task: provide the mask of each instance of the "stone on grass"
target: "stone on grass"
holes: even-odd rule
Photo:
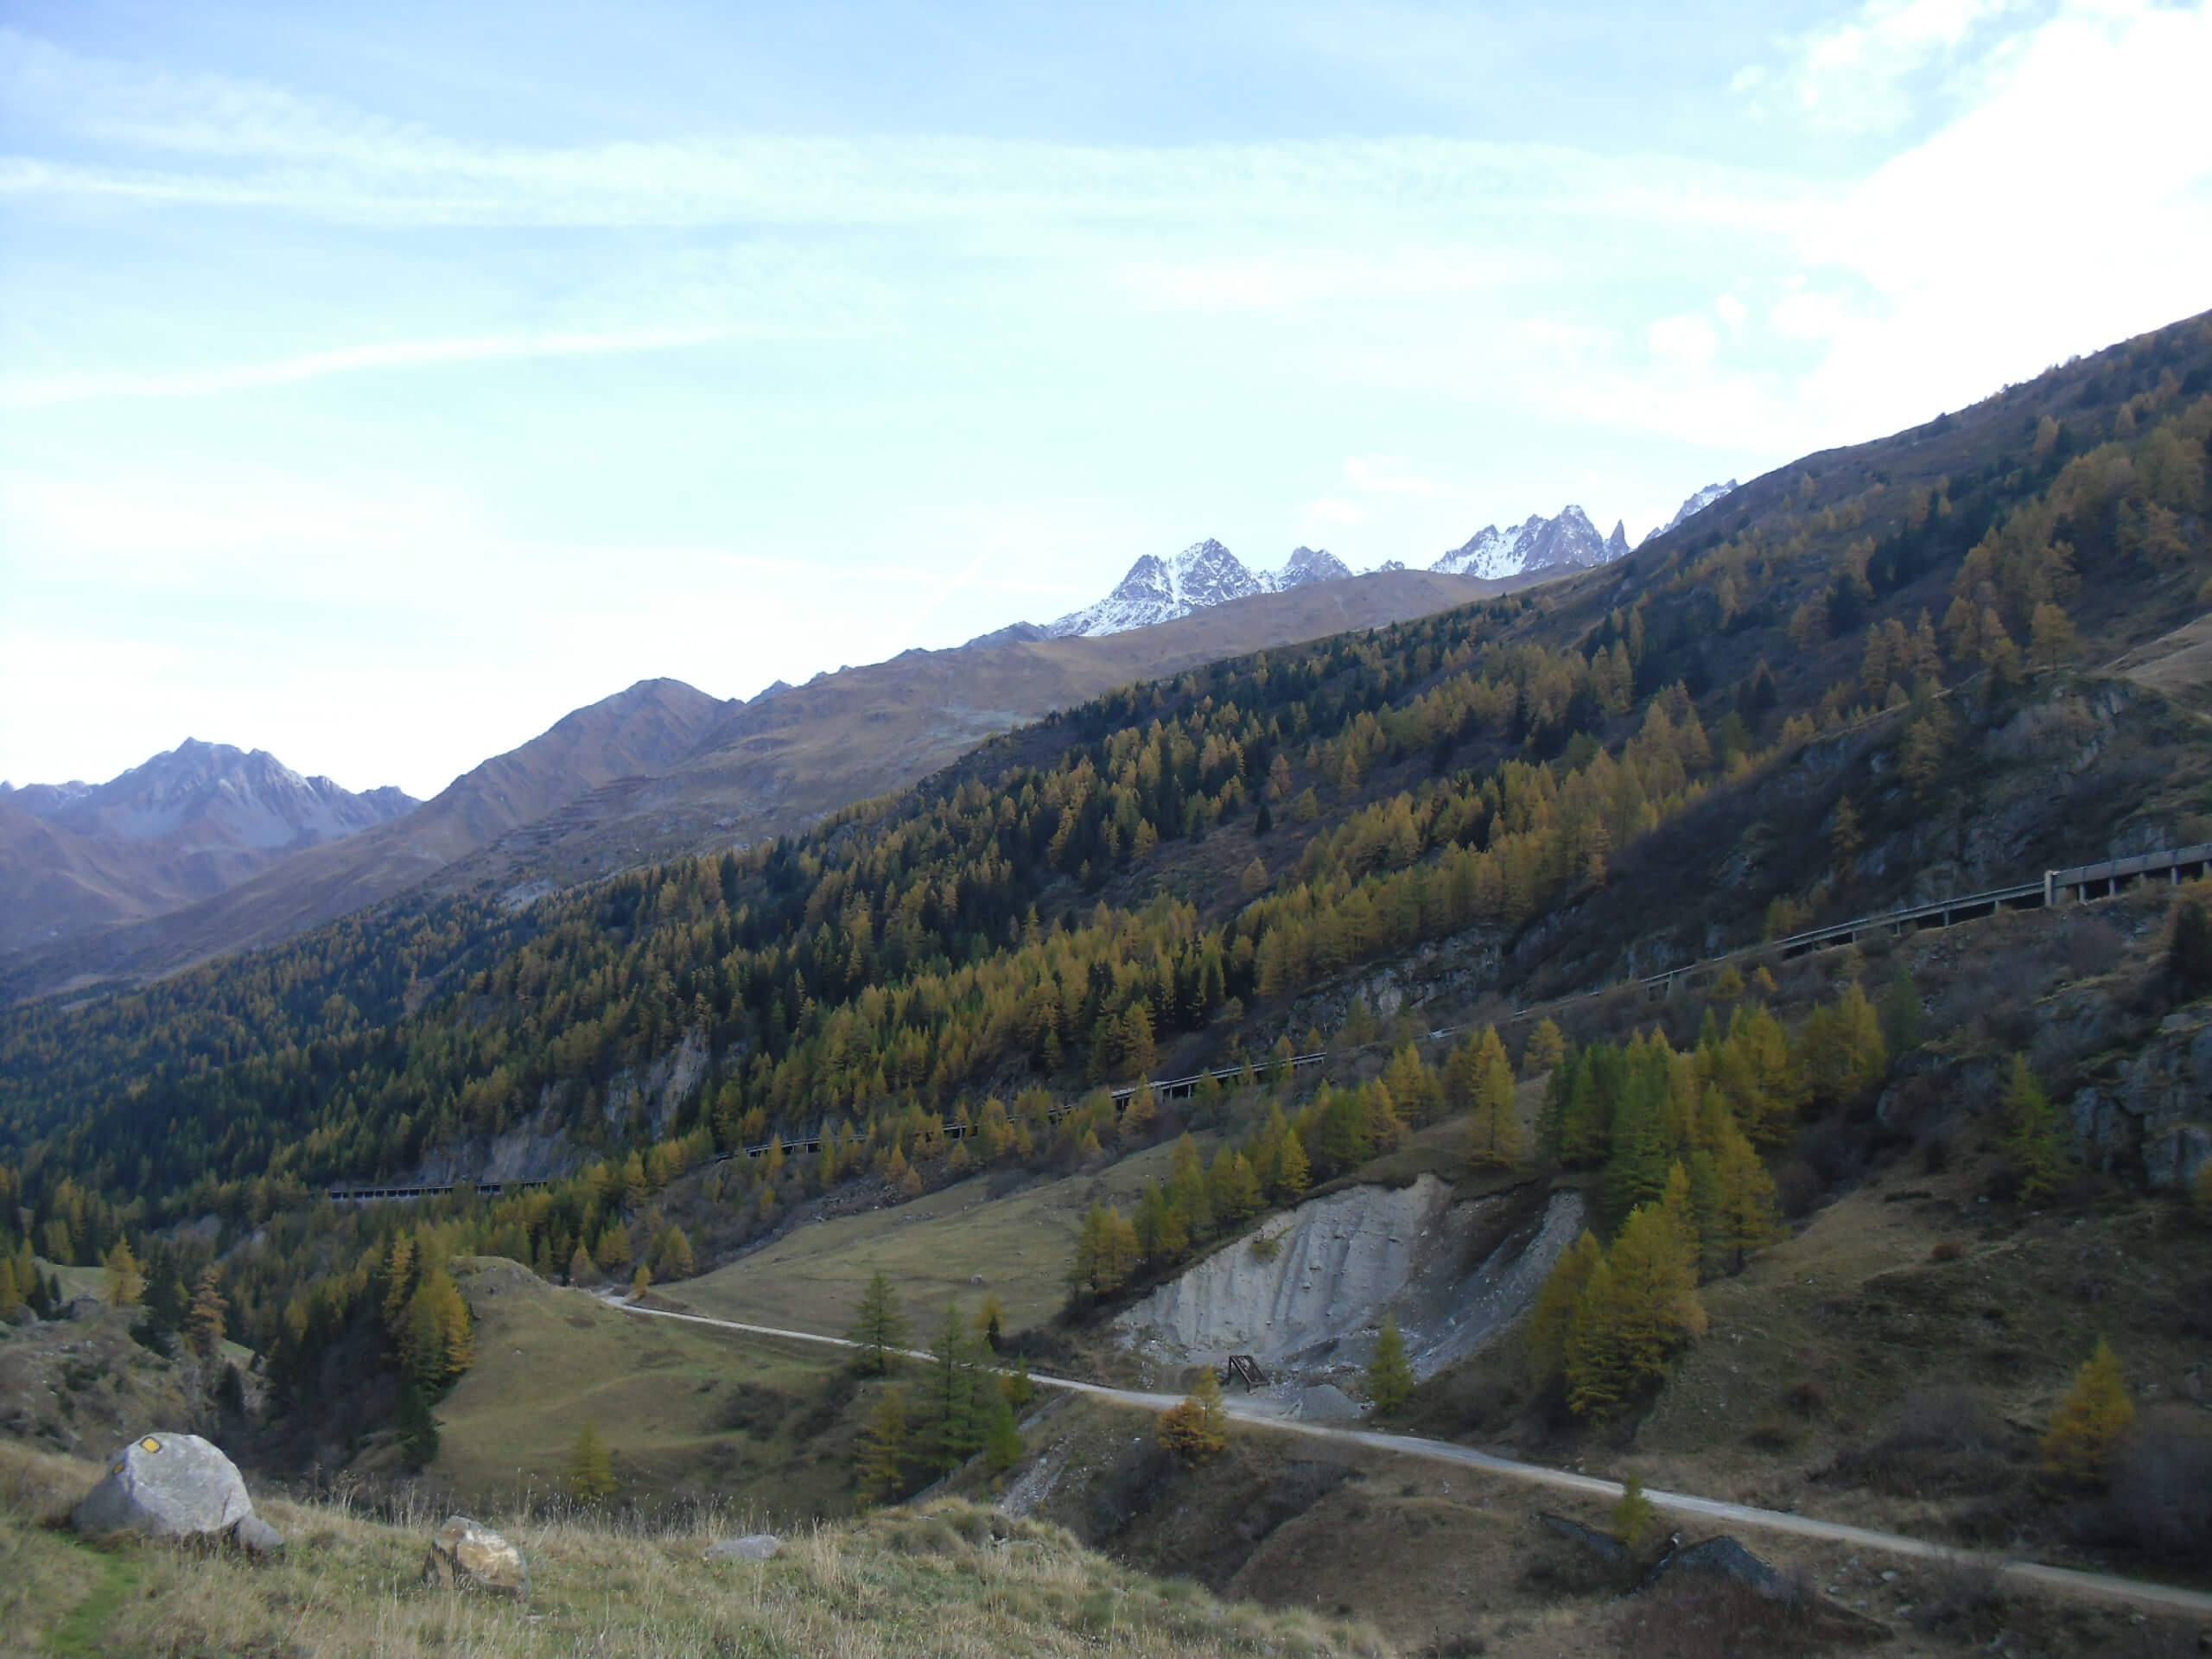
[[[703,1553],[704,1559],[709,1560],[738,1560],[761,1562],[772,1559],[780,1550],[780,1539],[774,1535],[763,1533],[747,1535],[735,1539],[721,1541],[709,1547]]]
[[[156,1537],[186,1537],[223,1534],[252,1514],[251,1503],[238,1470],[218,1447],[197,1435],[156,1431],[125,1446],[110,1461],[109,1472],[72,1511],[71,1524],[78,1532],[134,1531]]]
[[[423,1571],[425,1581],[459,1590],[471,1590],[520,1599],[528,1596],[528,1574],[520,1552],[504,1537],[469,1518],[454,1515],[434,1533]]]
[[[231,1537],[236,1546],[250,1554],[263,1556],[271,1556],[282,1551],[285,1542],[282,1534],[268,1522],[255,1515],[248,1515],[238,1521],[232,1529]]]

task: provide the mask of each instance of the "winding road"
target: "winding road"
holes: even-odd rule
[[[1662,1511],[1924,1560],[1985,1564],[2007,1580],[2050,1590],[2212,1618],[2212,1593],[1948,1548],[1905,1535],[1689,1495],[1646,1489],[1645,1498]],[[1620,1484],[1572,1471],[1495,1456],[1450,1442],[1306,1422],[1243,1407],[1233,1399],[1228,1404],[1232,1418],[1255,1427],[1358,1446],[1379,1452],[1465,1467],[1503,1478],[1610,1500],[1621,1496]],[[849,1339],[632,1305],[605,1299],[635,1315],[672,1319],[744,1333],[845,1348],[858,1346]],[[1180,1402],[1181,1395],[1133,1390],[1033,1373],[1035,1385],[1084,1395],[1155,1414]],[[909,1357],[928,1360],[926,1352],[901,1350]]]

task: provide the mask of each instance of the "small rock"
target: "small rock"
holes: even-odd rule
[[[762,1562],[771,1560],[779,1552],[781,1541],[773,1534],[755,1534],[732,1540],[719,1541],[703,1551],[703,1559],[709,1560],[738,1560]]]
[[[238,1521],[231,1530],[233,1544],[251,1554],[262,1556],[271,1556],[282,1551],[285,1542],[282,1535],[271,1525],[255,1515],[248,1515]]]
[[[466,1516],[450,1516],[433,1535],[423,1569],[424,1580],[461,1590],[473,1590],[522,1599],[528,1595],[527,1571],[519,1551],[502,1536]]]
[[[182,1537],[225,1533],[252,1514],[251,1503],[238,1470],[218,1447],[198,1435],[156,1432],[130,1443],[113,1456],[107,1474],[71,1512],[71,1527],[80,1532],[130,1530],[157,1537]]]

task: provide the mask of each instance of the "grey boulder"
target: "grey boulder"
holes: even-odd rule
[[[761,1562],[772,1559],[780,1550],[780,1539],[773,1534],[755,1534],[732,1540],[723,1540],[707,1547],[702,1558],[709,1561],[738,1560]]]
[[[135,1531],[156,1537],[187,1537],[226,1533],[252,1516],[252,1505],[238,1468],[218,1447],[197,1435],[156,1432],[127,1445],[111,1459],[108,1473],[71,1512],[71,1524],[78,1532]]]
[[[528,1595],[528,1574],[521,1553],[504,1537],[469,1518],[454,1515],[433,1534],[423,1574],[426,1581],[460,1590],[470,1590],[522,1599]]]

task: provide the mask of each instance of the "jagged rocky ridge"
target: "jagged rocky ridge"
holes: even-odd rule
[[[1045,626],[1043,638],[1096,637],[1168,621],[1230,601],[1351,576],[1351,568],[1325,550],[1298,547],[1280,571],[1251,571],[1218,541],[1209,537],[1165,560],[1149,554],[1140,558],[1107,598]]]

